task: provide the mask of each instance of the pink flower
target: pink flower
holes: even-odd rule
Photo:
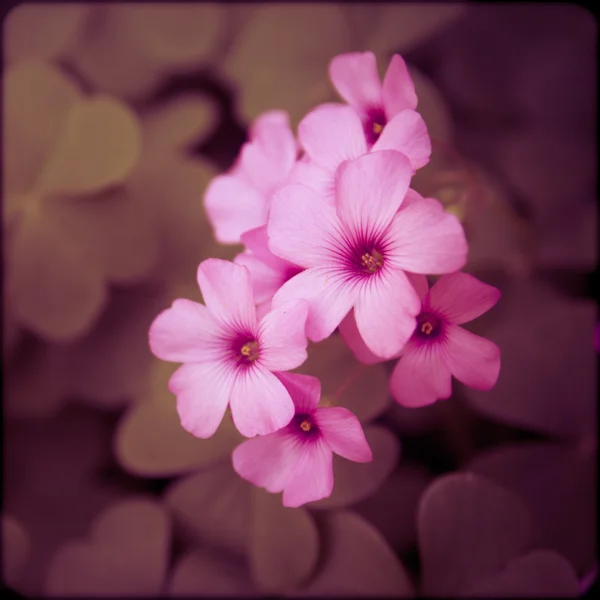
[[[307,303],[297,299],[271,311],[258,321],[254,304],[249,271],[245,267],[226,261],[212,258],[201,262],[198,271],[198,282],[206,305],[183,299],[174,300],[172,307],[160,313],[151,326],[149,338],[152,352],[160,359],[186,363],[174,373],[169,382],[169,388],[177,397],[177,408],[183,428],[199,438],[208,438],[215,433],[229,403],[234,423],[241,434],[248,437],[270,433],[288,424],[294,413],[294,406],[289,393],[273,373],[298,367],[307,359],[305,329]]]
[[[371,52],[355,52],[338,55],[331,60],[329,71],[331,81],[340,95],[359,115],[362,121],[368,145],[372,145],[377,142],[388,122],[403,111],[409,110],[414,111],[417,106],[417,97],[414,85],[405,62],[399,54],[393,55],[382,84],[379,77],[375,55]]]
[[[283,284],[294,276],[301,272],[303,268],[276,256],[269,250],[267,228],[263,226],[244,233],[241,237],[241,241],[246,247],[246,251],[237,255],[233,261],[237,264],[243,265],[248,268],[251,277],[255,301],[257,305],[257,313],[261,315],[269,311],[272,297]]]
[[[348,410],[341,407],[317,408],[321,393],[321,385],[317,378],[306,375],[279,373],[278,377],[289,391],[295,406],[295,414],[290,423],[279,431],[243,442],[233,452],[232,458],[235,471],[243,478],[272,493],[283,492],[283,506],[294,507],[330,496],[333,489],[333,452],[353,462],[371,462],[372,454],[358,419]]]
[[[287,114],[282,111],[269,111],[258,117],[254,122],[250,132],[250,141],[243,145],[236,164],[229,174],[218,176],[213,179],[207,189],[204,197],[205,209],[214,229],[217,240],[223,243],[239,243],[242,233],[266,224],[271,196],[273,192],[289,175],[296,160],[298,149],[294,136],[290,128]]]
[[[398,352],[413,332],[421,302],[404,272],[443,273],[460,269],[466,261],[467,245],[462,227],[456,217],[445,212],[439,201],[421,198],[415,191],[407,195],[412,170],[405,156],[395,151],[382,151],[365,155],[340,166],[336,178],[335,206],[330,205],[311,189],[298,183],[288,184],[274,195],[268,225],[269,247],[273,253],[307,269],[285,283],[274,296],[272,305],[276,307],[292,299],[305,298],[309,303],[306,335],[316,343],[328,337],[353,307],[360,332],[368,347],[377,355],[390,358]]]
[[[481,390],[490,390],[498,379],[500,367],[500,350],[496,344],[472,333],[459,326],[483,314],[492,308],[500,298],[499,290],[480,281],[471,275],[459,272],[442,276],[429,291],[426,276],[412,274],[411,279],[421,299],[422,305],[413,335],[401,352],[401,357],[392,374],[390,381],[391,394],[398,403],[411,407],[423,406],[450,397],[452,375],[469,387]],[[369,364],[382,361],[371,353],[363,342],[353,319],[349,316],[340,327],[341,335],[360,361]]]

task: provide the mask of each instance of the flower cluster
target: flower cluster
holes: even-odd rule
[[[459,326],[488,311],[499,299],[500,291],[459,270],[466,264],[468,245],[460,221],[433,198],[424,198],[410,187],[413,174],[428,162],[432,147],[426,125],[417,111],[416,91],[403,59],[395,54],[381,83],[373,52],[341,54],[330,62],[330,78],[346,104],[328,103],[316,107],[300,121],[296,140],[284,111],[269,111],[256,120],[231,172],[215,178],[205,193],[205,207],[220,243],[242,243],[246,249],[231,262],[210,258],[199,264],[198,281],[205,305],[180,298],[156,318],[150,330],[150,348],[159,359],[184,363],[172,376],[168,386],[176,396],[181,425],[197,438],[213,436],[228,409],[238,432],[249,438],[233,451],[233,466],[240,476],[271,492],[283,492],[284,506],[297,506],[329,496],[333,488],[332,453],[357,462],[371,461],[371,452],[358,419],[345,408],[319,407],[320,381],[314,377],[290,373],[307,359],[307,341],[321,342],[338,330],[359,361],[367,364],[399,358],[390,380],[390,394],[402,405],[416,408],[451,396],[451,376],[476,389],[487,390],[495,385],[500,369],[500,350],[496,345]],[[429,290],[426,276],[442,275]]]

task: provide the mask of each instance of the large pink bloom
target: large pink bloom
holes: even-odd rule
[[[273,372],[290,370],[299,366],[307,359],[307,342],[304,331],[307,312],[307,302],[296,300],[285,304],[265,315],[259,322],[256,316],[249,271],[244,267],[220,259],[207,259],[198,266],[198,282],[206,305],[183,299],[174,300],[172,307],[162,312],[151,325],[149,338],[152,352],[163,360],[186,363],[174,373],[169,383],[170,390],[177,396],[177,408],[183,428],[199,438],[209,438],[217,429],[229,404],[235,425],[242,435],[249,437],[270,433],[288,424],[294,413],[294,406],[289,394]]]
[[[206,212],[214,229],[217,240],[223,243],[239,243],[241,234],[252,229],[266,224],[271,196],[274,190],[285,181],[289,175],[296,160],[298,149],[294,136],[290,128],[288,114],[282,111],[269,111],[258,117],[253,124],[250,133],[250,141],[243,145],[237,163],[230,173],[215,177],[207,188],[204,199]]]
[[[372,460],[372,454],[358,419],[349,411],[343,407],[317,408],[321,393],[321,385],[317,378],[305,375],[286,373],[279,373],[278,377],[289,391],[295,406],[295,415],[287,426],[279,431],[244,442],[235,449],[232,456],[234,469],[243,478],[272,493],[283,492],[283,505],[289,507],[297,507],[308,502],[315,501],[330,496],[333,489],[333,452],[353,462],[368,462]]]
[[[442,276],[429,291],[426,277],[421,275],[411,275],[411,279],[421,299],[422,305],[413,335],[401,352],[401,356],[390,379],[390,388],[392,395],[399,404],[411,407],[423,406],[451,396],[451,375],[470,387],[482,390],[492,389],[498,379],[500,367],[500,350],[496,344],[472,333],[459,326],[485,313],[497,303],[500,297],[500,291],[468,274],[459,272]],[[339,328],[344,339],[360,361],[369,364],[382,361],[371,353],[364,343],[353,319],[350,315]]]
[[[294,276],[301,272],[303,268],[276,256],[269,250],[267,228],[263,226],[244,233],[241,237],[241,241],[246,247],[246,251],[237,255],[234,259],[234,263],[246,266],[250,273],[253,287],[254,299],[257,305],[257,314],[262,315],[270,309],[271,300],[274,295],[283,284]]]
[[[382,84],[379,77],[375,55],[371,52],[354,52],[338,55],[331,60],[329,71],[331,81],[340,95],[360,115],[369,146],[374,144],[379,138],[389,121],[403,111],[409,110],[414,111],[418,105],[414,84],[404,61],[400,55],[393,55]]]
[[[275,307],[294,298],[306,298],[310,304],[306,330],[309,338],[316,342],[328,337],[353,307],[361,334],[369,348],[379,356],[392,357],[400,350],[415,329],[415,317],[420,310],[420,301],[404,271],[439,274],[460,269],[466,261],[467,245],[461,224],[454,216],[446,213],[439,201],[422,198],[412,191],[410,201],[404,203],[412,172],[406,157],[395,151],[382,151],[368,154],[340,166],[336,179],[335,207],[326,203],[321,196],[302,184],[290,183],[274,195],[268,224],[269,246],[273,253],[307,269],[285,283],[272,299]]]

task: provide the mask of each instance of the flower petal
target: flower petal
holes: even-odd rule
[[[220,425],[232,393],[232,389],[234,382],[234,374],[227,363],[215,362],[210,362],[199,364],[185,364],[176,371],[169,381],[169,388],[177,397],[177,409],[181,422],[182,427],[193,435],[200,438],[208,438],[212,436]]]
[[[238,372],[231,394],[230,406],[233,420],[239,432],[246,437],[252,437],[256,435],[266,435],[284,427],[289,423],[294,414],[294,405],[289,394],[281,382],[269,371],[256,362],[250,369]]]
[[[414,171],[426,165],[429,161],[432,149],[430,137],[425,122],[418,112],[410,110],[404,110],[398,114],[386,124],[381,134],[373,146],[372,152],[383,150],[395,150],[400,152],[408,158]]]
[[[352,505],[368,497],[381,487],[382,483],[386,481],[396,466],[400,455],[400,445],[397,436],[384,427],[376,425],[369,425],[364,431],[367,442],[372,452],[373,460],[365,463],[353,462],[334,454],[333,461],[333,470],[335,482],[334,489],[330,496],[316,502],[312,502],[309,508],[327,510]]]
[[[430,306],[441,312],[449,322],[459,325],[470,321],[487,312],[499,301],[501,294],[497,288],[484,283],[468,273],[457,272],[440,277],[429,292],[429,300]]]
[[[418,101],[414,84],[404,59],[398,54],[394,54],[390,60],[383,82],[382,91],[383,104],[388,120],[390,120],[402,111],[407,110],[416,110]]]
[[[370,462],[373,458],[372,453],[364,434],[362,427],[354,414],[342,407],[318,409],[315,415],[315,420],[326,442],[334,453],[354,462]]]
[[[249,271],[245,267],[223,260],[210,258],[205,260],[199,265],[197,275],[198,283],[206,305],[210,312],[216,319],[237,329],[245,328],[252,334],[256,328],[256,311],[254,305]]]
[[[327,497],[331,494],[334,484],[332,460],[332,451],[323,440],[319,439],[313,443],[304,444],[298,447],[299,458],[285,486],[283,496],[283,505],[287,507],[298,507],[304,504]]]
[[[291,299],[304,298],[309,302],[309,311],[306,326],[306,336],[313,341],[320,341],[330,336],[351,309],[358,295],[358,289],[349,285],[341,276],[332,275],[327,268],[312,268],[304,271],[286,282],[275,295],[272,302],[273,307],[279,307]]]
[[[308,311],[308,303],[304,300],[295,300],[281,305],[271,311],[260,320],[258,338],[261,349],[260,364],[271,371],[286,371],[300,366],[307,359],[307,343],[305,328]]]
[[[382,106],[383,102],[382,95],[382,86],[379,76],[375,54],[371,52],[354,52],[338,55],[332,59],[329,66],[329,75],[334,86],[342,98],[360,114],[364,114],[369,108]]]
[[[391,269],[387,272],[382,272],[378,279],[374,278],[362,289],[354,309],[354,314],[358,330],[368,348],[372,353],[385,359],[389,359],[397,355],[401,351],[412,335],[416,326],[415,316],[421,311],[421,303],[413,287],[403,271]]]
[[[298,450],[295,437],[286,432],[277,431],[270,434],[257,436],[242,443],[233,450],[232,455],[233,468],[239,476],[256,486],[264,488],[271,493],[282,492],[299,458]]]
[[[321,397],[321,383],[317,377],[294,373],[281,372],[276,375],[286,388],[290,394],[295,406],[295,410],[296,414],[307,413],[312,413],[316,409]]]
[[[273,195],[267,228],[270,250],[276,255],[298,265],[306,268],[322,264],[322,259],[326,252],[327,242],[331,235],[337,231],[339,224],[334,208],[326,203],[317,193],[308,187],[298,183],[292,183],[280,189]]]
[[[97,191],[123,182],[130,174],[140,158],[142,143],[141,129],[137,118],[128,106],[112,98],[100,96],[74,104],[68,113],[63,129],[37,183],[38,189],[44,194],[83,194]]]
[[[389,251],[393,258],[394,264],[405,270],[418,273],[439,274],[455,271],[463,267],[466,262],[468,248],[463,228],[458,219],[444,210],[442,205],[437,200],[426,198],[402,208],[393,220],[389,236],[393,244]]]
[[[415,347],[406,352],[399,360],[390,378],[390,390],[393,397],[399,404],[409,407],[419,407],[433,403],[439,399],[446,399],[450,397],[452,391],[451,386],[451,373],[439,349],[426,346],[420,348]]]
[[[223,351],[215,346],[222,329],[205,306],[187,299],[178,299],[173,302],[172,307],[161,312],[156,318],[150,327],[149,336],[151,350],[158,358],[175,362],[208,362],[222,357]]]
[[[480,390],[488,390],[494,386],[498,378],[500,370],[500,348],[492,342],[470,332],[459,326],[449,325],[447,329],[446,351],[445,353],[447,365],[451,372],[458,380],[472,388]]]
[[[298,161],[291,170],[289,178],[290,182],[300,183],[310,188],[314,191],[325,201],[329,204],[335,205],[335,179],[334,175],[331,171],[320,166],[313,162],[307,161]]]
[[[273,266],[262,259],[250,253],[245,252],[239,254],[234,258],[233,263],[246,267],[250,273],[252,282],[254,299],[257,304],[262,304],[270,301],[279,288],[286,282],[286,272]],[[286,260],[280,259],[281,263],[288,264]]]
[[[204,197],[204,205],[214,230],[216,238],[223,243],[236,243],[240,241],[240,236],[247,231],[263,225],[267,222],[268,208],[268,201],[260,192],[239,176],[229,175],[221,175],[214,178],[206,190]]]
[[[412,169],[406,157],[398,152],[387,150],[364,155],[354,160],[346,162],[339,167],[336,174],[336,199],[337,211],[341,221],[353,232],[375,235],[380,234],[388,227],[401,204],[408,190],[412,173]]]
[[[362,124],[358,115],[352,107],[337,104],[327,103],[319,106],[306,115],[298,126],[298,140],[310,159],[323,168],[333,172],[343,161],[359,157],[367,151],[366,141]]]
[[[374,354],[368,347],[358,329],[354,312],[352,310],[340,324],[339,331],[341,336],[352,351],[357,360],[364,364],[369,365],[384,362],[388,360]]]

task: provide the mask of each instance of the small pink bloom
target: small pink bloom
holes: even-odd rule
[[[267,228],[263,226],[244,233],[241,237],[241,241],[246,247],[246,251],[237,255],[234,259],[234,263],[246,266],[249,270],[252,282],[255,301],[257,305],[257,313],[261,315],[269,311],[272,297],[283,284],[294,276],[301,272],[303,268],[276,256],[269,250]]]
[[[266,224],[271,196],[274,190],[285,181],[289,175],[296,160],[298,149],[294,136],[290,128],[288,115],[282,111],[269,111],[258,117],[253,124],[250,133],[250,141],[244,144],[237,161],[230,173],[215,177],[207,188],[204,199],[206,211],[215,231],[216,238],[223,243],[238,243],[242,234],[249,230]]]
[[[151,326],[149,337],[151,350],[159,359],[186,363],[173,374],[168,387],[177,397],[177,408],[183,427],[198,438],[209,438],[217,430],[229,403],[234,423],[241,434],[248,437],[270,433],[288,424],[294,413],[294,406],[289,394],[273,372],[290,370],[299,366],[307,359],[305,329],[307,305],[302,299],[289,302],[270,312],[258,322],[253,297],[249,271],[244,267],[220,259],[208,259],[199,264],[198,281],[206,305],[183,299],[174,300],[172,307],[160,313]]]
[[[354,52],[338,55],[331,60],[329,71],[331,81],[340,95],[360,115],[369,146],[374,144],[379,138],[387,124],[398,114],[407,110],[414,111],[418,105],[414,84],[402,57],[397,54],[393,55],[382,84],[379,77],[375,55],[371,52]]]
[[[233,451],[232,459],[234,468],[241,477],[272,493],[283,492],[283,506],[295,507],[330,496],[333,489],[333,452],[353,462],[371,462],[372,454],[358,419],[348,410],[341,407],[317,408],[321,393],[321,385],[317,378],[305,375],[278,372],[277,376],[289,391],[295,406],[295,413],[290,423],[279,431],[244,442]]]
[[[417,317],[417,325],[411,338],[401,352],[401,356],[390,378],[390,390],[396,401],[404,406],[420,407],[451,396],[451,376],[470,387],[481,390],[490,390],[498,379],[500,367],[500,350],[496,344],[472,333],[459,326],[485,313],[497,303],[500,297],[499,290],[478,280],[469,274],[458,272],[442,276],[429,291],[426,277],[421,275],[411,275],[411,279],[422,301],[421,311]],[[344,339],[360,361],[369,364],[381,361],[368,350],[350,316],[339,329]]]
[[[310,303],[306,334],[314,341],[321,341],[331,334],[353,307],[361,335],[373,353],[388,358],[394,356],[411,336],[421,303],[404,271],[423,273],[444,273],[460,269],[466,261],[467,245],[460,221],[445,211],[439,201],[421,198],[416,192],[407,193],[412,171],[405,156],[395,151],[379,151],[344,163],[337,171],[335,206],[325,202],[321,196],[302,184],[290,183],[274,195],[268,225],[269,247],[273,253],[306,269],[285,283],[272,299],[275,307],[294,298],[305,298]],[[408,194],[409,200],[401,207]]]

